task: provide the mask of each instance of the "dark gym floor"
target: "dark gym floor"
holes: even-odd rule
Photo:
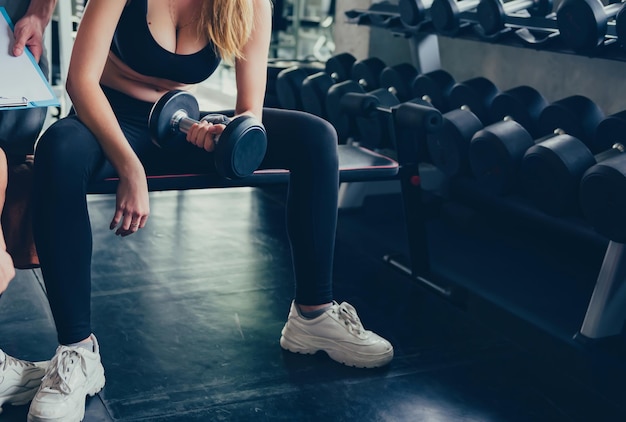
[[[624,421],[624,402],[611,397],[579,379],[576,372],[537,353],[528,352],[480,318],[416,284],[381,260],[385,251],[406,252],[400,198],[396,195],[371,196],[362,209],[340,212],[336,258],[336,299],[355,304],[365,325],[391,340],[397,354],[390,366],[372,371],[343,367],[323,355],[303,356],[281,351],[278,341],[292,295],[293,279],[284,226],[284,187],[268,189],[231,189],[151,193],[152,214],[148,226],[137,235],[122,239],[107,230],[114,206],[114,196],[89,196],[95,242],[93,274],[93,328],[99,340],[108,383],[100,394],[88,401],[85,421],[418,421]],[[50,358],[56,346],[55,334],[38,270],[21,271],[0,301],[0,346],[10,355],[33,360]],[[28,406],[5,406],[0,421],[25,421]],[[528,335],[535,349],[541,348],[542,335]],[[546,349],[554,350],[549,340],[545,340]],[[493,313],[495,318],[504,317],[506,312]]]

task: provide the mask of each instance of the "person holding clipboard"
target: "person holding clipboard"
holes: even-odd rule
[[[47,111],[45,107],[14,110],[0,110],[0,213],[3,209],[8,181],[8,168],[12,160],[24,160],[25,156],[33,153],[35,143],[43,126]],[[56,0],[0,0],[0,7],[4,7],[8,15],[15,24],[14,29],[15,42],[11,47],[11,54],[17,56],[23,55],[27,48],[38,63],[44,75],[48,75],[48,64],[43,45],[43,33],[49,23],[56,4]],[[9,356],[0,349],[0,412],[2,404],[25,404],[32,399],[38,389],[47,366],[47,362],[31,363]],[[4,228],[0,226],[0,297],[6,288],[15,275],[14,261],[5,248]]]

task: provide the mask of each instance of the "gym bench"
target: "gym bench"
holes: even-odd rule
[[[252,175],[241,179],[231,180],[225,178],[216,173],[194,174],[158,174],[148,175],[148,191],[160,191],[238,187],[255,187],[274,184],[286,184],[289,179],[289,171],[284,169],[264,169],[255,171]],[[361,182],[387,180],[398,178],[400,165],[394,160],[358,145],[338,145],[339,169],[340,182]],[[88,187],[88,194],[108,194],[116,192],[119,178],[108,178],[103,180],[91,183]]]

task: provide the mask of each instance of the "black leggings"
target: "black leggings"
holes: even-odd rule
[[[56,122],[43,135],[36,146],[34,198],[34,234],[44,280],[60,343],[67,344],[82,340],[91,334],[90,315],[92,235],[86,197],[89,182],[116,175],[114,169],[106,159],[98,141],[90,131],[74,114]],[[307,113],[275,109],[264,109],[263,121],[268,137],[268,150],[261,168],[284,168],[290,171],[286,216],[296,282],[295,301],[305,305],[323,304],[332,300],[332,270],[337,217],[338,181],[337,138],[335,129],[325,121]],[[136,100],[116,91],[104,89],[126,137],[143,164],[148,174],[204,172],[213,165],[212,154],[189,144],[175,151],[158,149],[151,141],[147,126],[147,120],[152,104]]]

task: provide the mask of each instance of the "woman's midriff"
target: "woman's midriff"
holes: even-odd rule
[[[124,93],[134,98],[144,101],[155,102],[162,96],[169,91],[177,89],[189,90],[193,85],[187,85],[164,79],[146,76],[138,73],[133,70],[112,53],[110,52],[101,77],[101,84],[108,87]]]

